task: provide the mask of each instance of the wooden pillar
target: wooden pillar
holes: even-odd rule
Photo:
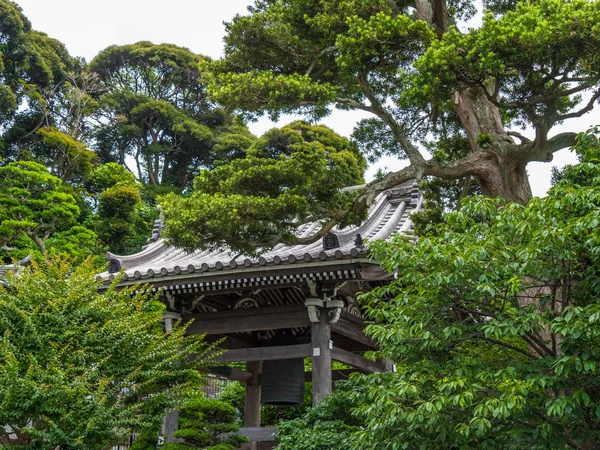
[[[173,437],[173,433],[178,430],[179,422],[179,411],[174,411],[163,418],[162,435],[165,442],[172,443],[181,442],[183,440]],[[172,330],[174,322],[180,318],[180,314],[172,312],[164,312],[163,319],[164,331],[169,334]]]
[[[246,370],[252,374],[251,379],[246,383],[245,394],[244,417],[244,427],[260,427],[261,415],[261,394],[260,377],[262,361],[250,361],[246,363]]]
[[[332,392],[332,377],[331,352],[332,348],[331,335],[331,326],[328,322],[327,310],[323,308],[320,312],[318,322],[313,322],[311,328],[312,356],[312,402],[314,406],[326,396]]]
[[[260,378],[262,362],[260,361],[250,361],[246,363],[246,371],[251,373],[251,378],[246,384],[245,393],[244,416],[244,427],[260,427],[261,419],[261,389]],[[249,449],[252,450],[258,450],[258,442],[251,441]]]

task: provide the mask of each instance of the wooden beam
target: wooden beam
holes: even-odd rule
[[[347,338],[338,334],[332,336],[333,345],[339,348],[355,353],[361,353],[373,350],[372,348],[366,345],[349,338]]]
[[[227,350],[226,352],[216,358],[217,361],[222,362],[258,361],[289,359],[302,358],[311,356],[311,344],[298,344],[296,345],[290,345],[271,347],[259,347]]]
[[[250,372],[227,366],[215,366],[209,368],[209,373],[231,380],[246,383],[250,382],[252,375]],[[363,369],[352,368],[354,369],[342,369],[332,370],[332,380],[335,381],[348,379],[351,373],[359,373],[364,374],[368,372]],[[312,372],[305,372],[305,382],[312,382],[313,376]]]
[[[362,319],[352,315],[345,311],[342,311],[339,319],[336,323],[332,324],[332,331],[366,345],[371,348],[376,348],[376,345],[370,337],[364,334],[364,323]]]
[[[339,348],[335,347],[331,350],[332,359],[364,370],[370,373],[377,372],[385,372],[385,366],[381,363],[369,360],[363,357]]]
[[[306,309],[303,305],[288,305],[282,306],[243,309],[201,314],[187,314],[182,317],[184,321],[194,320],[187,330],[187,334],[205,334],[209,335],[235,333],[264,330],[301,327],[309,327],[310,323]]]

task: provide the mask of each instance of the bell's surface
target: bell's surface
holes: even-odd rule
[[[296,359],[265,361],[262,366],[261,385],[261,403],[265,405],[295,405],[302,404],[304,400],[304,362],[302,358]]]

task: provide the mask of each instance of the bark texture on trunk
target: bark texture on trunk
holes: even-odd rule
[[[508,158],[503,158],[497,155],[491,155],[487,160],[487,164],[482,164],[474,173],[481,188],[484,195],[491,197],[500,197],[506,200],[506,202],[513,202],[526,205],[532,197],[532,193],[528,177],[525,163]]]
[[[455,92],[454,98],[455,110],[464,129],[472,152],[484,152],[487,156],[482,159],[483,163],[473,168],[470,174],[475,175],[484,195],[503,198],[508,202],[514,202],[526,205],[532,197],[532,194],[526,168],[528,160],[519,154],[521,150],[519,145],[515,143],[504,127],[499,109],[489,101],[483,89],[494,90],[493,82],[489,81],[485,87],[470,88]]]

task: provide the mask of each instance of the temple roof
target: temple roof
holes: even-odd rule
[[[227,249],[212,251],[204,251],[200,250],[190,253],[168,244],[160,235],[162,224],[159,219],[155,224],[153,235],[148,244],[140,253],[128,256],[121,256],[108,253],[109,271],[99,275],[107,281],[113,278],[115,272],[123,271],[122,284],[151,283],[170,284],[174,282],[179,284],[188,279],[203,279],[214,278],[214,275],[234,272],[236,277],[246,273],[270,271],[281,272],[291,268],[322,266],[333,266],[337,263],[345,261],[368,262],[367,252],[362,245],[363,240],[371,241],[389,238],[395,232],[412,234],[413,225],[409,214],[422,208],[422,200],[416,181],[411,181],[381,193],[370,208],[367,219],[359,226],[347,227],[341,230],[335,228],[321,240],[309,245],[288,246],[281,244],[257,257],[235,254]],[[319,223],[308,223],[298,228],[297,233],[298,237],[309,237],[320,229]]]

